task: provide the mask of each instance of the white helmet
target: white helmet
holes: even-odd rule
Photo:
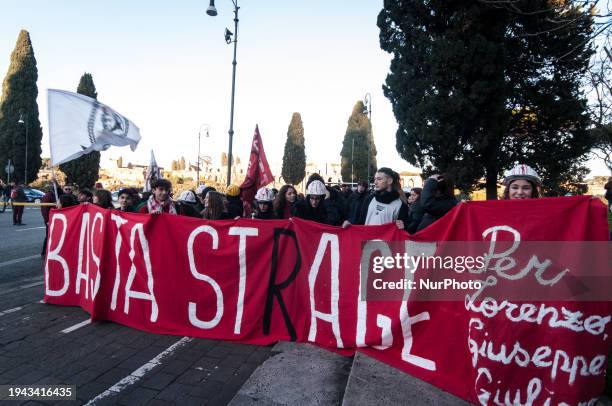
[[[204,190],[208,186],[204,185],[199,185],[196,190],[195,192],[197,195],[201,195]]]
[[[258,202],[272,202],[274,199],[274,192],[266,187],[261,187],[257,192],[255,196],[255,200]]]
[[[324,184],[320,181],[316,180],[312,182],[308,186],[306,195],[325,195],[327,191],[327,190]]]
[[[196,203],[196,199],[194,194],[191,190],[187,190],[185,191],[184,191],[180,194],[178,199],[179,201],[183,201],[191,203]]]
[[[504,185],[508,185],[515,180],[522,179],[530,181],[534,183],[538,186],[542,185],[541,179],[534,169],[527,165],[523,164],[519,164],[510,170],[505,172],[504,176]]]

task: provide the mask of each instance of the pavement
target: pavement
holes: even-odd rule
[[[25,226],[13,226],[11,209],[0,214],[0,385],[54,385],[59,384],[76,385],[76,401],[34,402],[11,401],[11,405],[63,404],[130,405],[225,405],[231,400],[257,367],[271,356],[271,347],[248,345],[220,341],[147,333],[110,322],[87,323],[88,314],[79,308],[48,305],[40,302],[44,292],[44,279],[43,262],[40,256],[45,231],[39,208],[25,208],[23,220]]]

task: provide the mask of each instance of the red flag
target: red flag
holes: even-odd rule
[[[256,125],[246,177],[244,181],[240,186],[242,200],[247,204],[251,203],[258,189],[274,181],[274,176],[271,171],[266,157],[261,137],[259,131],[258,126]]]

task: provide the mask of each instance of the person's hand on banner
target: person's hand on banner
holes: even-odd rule
[[[347,220],[345,220],[342,225],[342,228],[346,228],[350,226],[351,225],[353,224],[351,223]]]

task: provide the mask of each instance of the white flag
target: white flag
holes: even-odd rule
[[[133,152],[141,138],[139,128],[132,122],[109,107],[89,97],[76,93],[54,89],[48,89],[49,136],[50,140],[51,163],[55,166],[77,158],[94,150],[99,151],[108,149],[111,145],[118,146],[130,146]]]
[[[151,158],[150,163],[146,171],[145,176],[145,182],[143,190],[145,192],[151,192],[151,181],[155,179],[160,179],[161,177],[160,169],[156,162],[154,155],[153,150],[151,150]]]

